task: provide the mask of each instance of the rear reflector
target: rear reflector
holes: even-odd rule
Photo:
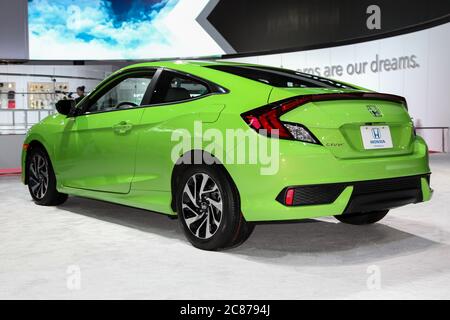
[[[29,144],[23,144],[23,150],[27,150],[29,148]]]
[[[285,203],[287,206],[291,206],[293,205],[294,195],[295,190],[293,189],[287,189],[286,193],[285,194]]]

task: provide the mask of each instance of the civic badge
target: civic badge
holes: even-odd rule
[[[378,117],[382,117],[383,115],[382,113],[377,106],[373,105],[367,105],[367,107],[368,111],[373,115],[371,116]]]

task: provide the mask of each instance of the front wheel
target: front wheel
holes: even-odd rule
[[[223,170],[216,165],[201,165],[188,167],[183,173],[178,187],[176,203],[179,220],[186,236],[191,243],[196,247],[205,250],[215,250],[228,248],[237,246],[244,242],[250,235],[254,229],[254,225],[247,223],[244,218],[240,210],[240,201],[238,193],[235,186]]]
[[[390,210],[381,210],[383,211],[378,211],[363,213],[356,213],[337,215],[334,217],[338,220],[343,223],[355,225],[364,225],[376,223],[385,217],[389,211]]]
[[[47,206],[55,206],[64,203],[68,198],[67,194],[59,193],[56,188],[56,179],[52,165],[47,154],[43,149],[37,147],[31,149],[27,162],[27,166],[28,188],[31,196],[36,204]]]

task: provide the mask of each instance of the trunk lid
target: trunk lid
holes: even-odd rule
[[[327,148],[338,158],[346,159],[353,158],[365,158],[403,155],[413,153],[413,126],[410,117],[401,101],[391,101],[387,95],[385,100],[382,95],[368,92],[367,97],[355,98],[351,94],[360,94],[364,92],[359,90],[323,89],[282,89],[276,88],[272,92],[268,102],[274,102],[288,98],[303,95],[332,94],[327,101],[320,100],[309,102],[282,115],[280,119],[284,121],[302,124],[310,130],[323,145]],[[389,140],[388,131],[392,141],[392,146],[372,149],[367,149],[367,144],[376,143],[381,131],[384,139]]]

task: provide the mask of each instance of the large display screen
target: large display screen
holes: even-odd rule
[[[197,19],[208,4],[209,0],[28,0],[30,59],[96,60],[119,59],[146,59],[166,57],[186,57],[219,55],[225,52],[202,27]]]
[[[372,39],[375,35],[404,32],[421,25],[448,22],[449,1],[423,1],[408,9],[408,14],[398,16],[398,12],[409,5],[410,0],[377,0],[377,7],[383,8],[382,28],[375,29],[369,26],[374,17],[368,10],[372,1],[345,0],[347,10],[342,10],[339,1],[331,0],[312,1],[308,0],[284,1],[281,6],[279,1],[263,0],[82,0],[28,0],[29,54],[30,59],[43,59],[86,60],[175,58],[198,57],[226,54],[267,52],[283,50],[297,51],[317,47],[326,47]]]

